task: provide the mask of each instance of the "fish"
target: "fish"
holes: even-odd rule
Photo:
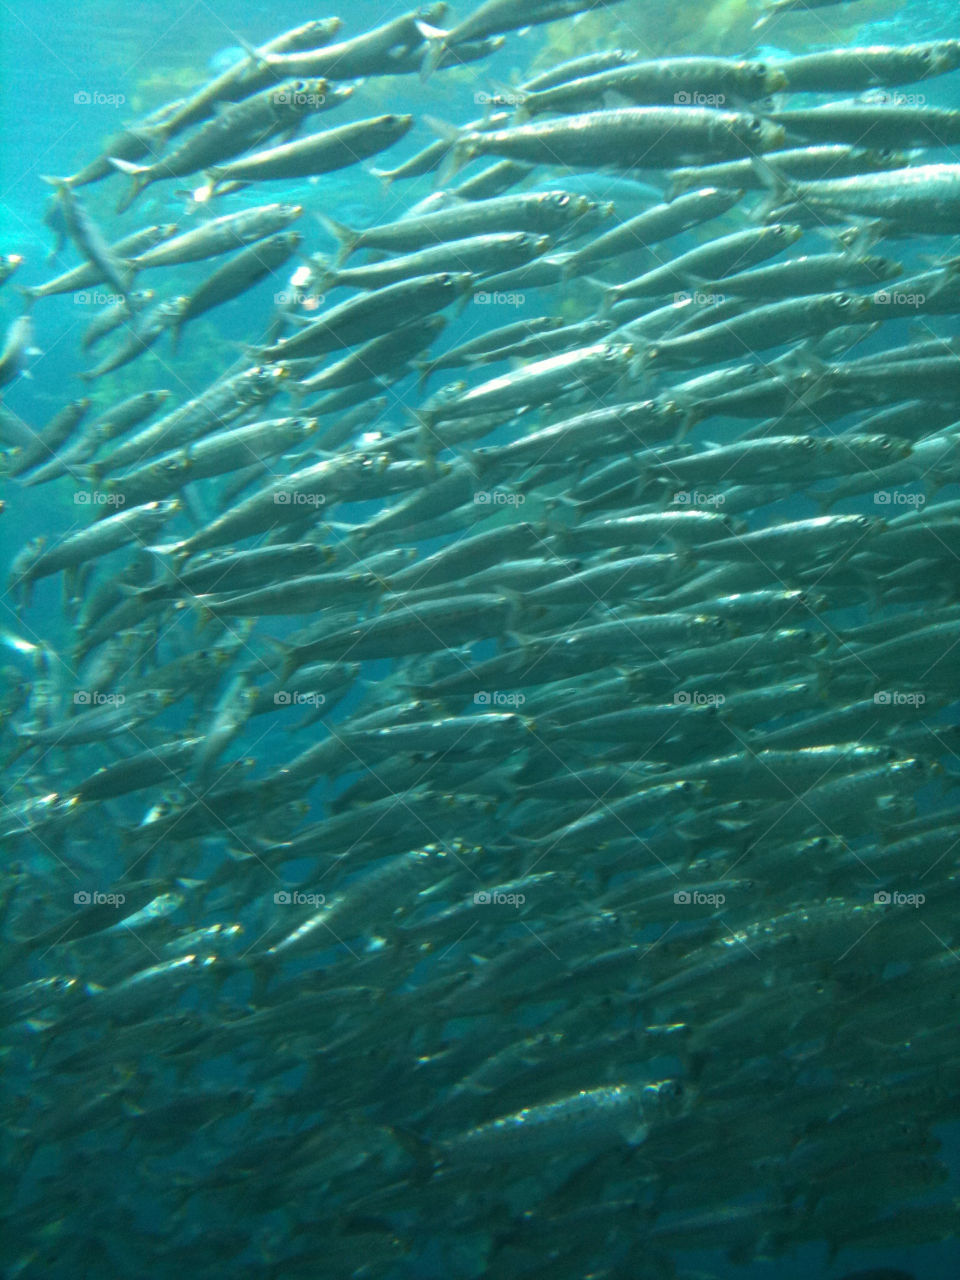
[[[220,114],[178,147],[148,165],[138,165],[117,157],[111,157],[111,164],[134,179],[129,193],[117,211],[124,212],[146,187],[159,180],[185,177],[228,159],[279,132],[287,134],[297,131],[304,119],[312,113],[330,108],[349,97],[352,89],[335,89],[322,79],[290,82],[262,92],[222,110]]]
[[[262,181],[316,175],[347,167],[394,145],[408,132],[414,122],[411,115],[383,115],[318,133],[301,140],[287,143],[228,162],[205,166],[215,192],[217,184],[236,181]]]
[[[192,292],[178,311],[171,329],[174,347],[178,346],[184,326],[192,320],[244,293],[265,278],[282,268],[299,249],[303,239],[298,232],[279,232],[243,249],[215,271]]]
[[[136,273],[151,268],[200,261],[256,242],[284,229],[302,215],[302,207],[297,205],[272,204],[237,212],[214,219],[189,231],[167,238],[157,245],[129,259]]]

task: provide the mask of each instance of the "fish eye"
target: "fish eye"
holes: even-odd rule
[[[762,77],[766,76],[768,72],[768,68],[767,64],[760,62],[762,63],[754,63],[754,69],[756,74]]]
[[[781,224],[777,224],[771,229],[773,237],[781,238],[786,234],[785,227]]]
[[[306,82],[302,80],[297,80],[294,84],[293,88],[295,93],[302,93],[306,91],[308,86]]]
[[[856,525],[858,528],[867,529],[871,527],[871,518],[864,516],[860,516],[856,518]]]
[[[837,295],[836,303],[839,308],[846,308],[850,306],[852,302],[851,296],[845,294]]]
[[[751,121],[749,128],[749,132],[755,135],[761,135],[763,128],[762,121],[755,119]]]
[[[570,198],[568,194],[561,194],[556,199],[555,204],[560,208],[565,208],[570,202]]]

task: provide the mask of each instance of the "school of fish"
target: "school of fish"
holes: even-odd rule
[[[21,544],[7,565],[2,711],[2,1053],[13,1085],[3,1103],[5,1271],[9,1277],[164,1276],[690,1280],[782,1258],[815,1244],[827,1268],[955,1237],[960,1203],[945,1138],[960,1115],[958,695],[960,482],[960,110],[935,104],[938,79],[960,69],[960,38],[898,46],[836,47],[773,60],[605,47],[501,85],[483,61],[531,27],[628,10],[612,0],[487,0],[470,14],[438,2],[359,32],[337,18],[310,21],[258,47],[186,97],[125,126],[76,174],[50,178],[47,223],[69,268],[16,294],[24,254],[1,256],[4,397],[36,363],[36,323],[50,297],[103,287],[111,299],[68,338],[89,364],[46,423],[0,408],[7,508],[29,489],[62,501],[59,533]],[[219,307],[248,327],[204,386],[182,375],[182,361]],[[451,119],[365,112],[366,94],[447,78]],[[385,190],[379,217],[356,229],[337,216],[336,174],[373,163]],[[761,35],[819,0],[773,0],[758,9]],[[137,211],[160,193],[183,217],[144,227]],[[56,601],[70,645],[51,641],[36,602]],[[128,233],[90,209],[104,189]],[[433,192],[414,202],[404,185],[425,178]],[[103,394],[119,369],[132,395]]]

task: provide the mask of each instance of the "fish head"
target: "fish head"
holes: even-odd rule
[[[738,120],[731,127],[741,143],[750,153],[763,152],[779,149],[785,145],[787,135],[784,127],[774,122],[756,117],[750,117]]]
[[[752,99],[786,91],[789,83],[788,78],[782,69],[770,66],[764,62],[749,62],[741,64],[741,73],[738,78],[742,88]]]

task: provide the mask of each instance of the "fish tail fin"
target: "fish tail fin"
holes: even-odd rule
[[[310,282],[310,288],[320,294],[331,288],[335,287],[338,275],[335,264],[330,260],[319,254],[313,256],[310,260],[310,266],[313,272]]]
[[[149,174],[149,166],[138,165],[119,158],[109,157],[109,163],[118,171],[128,175],[132,178],[131,185],[126,194],[118,201],[117,210],[118,214],[123,212],[131,206],[140,193],[152,180]]]
[[[394,181],[394,177],[392,172],[375,168],[369,168],[370,174],[378,179],[382,185],[385,193],[388,192]]]
[[[435,370],[435,362],[422,357],[415,362],[415,366],[418,372],[417,390],[422,391]]]
[[[356,231],[326,214],[319,214],[319,218],[322,225],[338,242],[340,249],[336,262],[340,262],[350,255],[360,241],[362,233]]]
[[[30,311],[34,303],[41,295],[38,287],[32,286],[19,286],[15,286],[17,291],[25,301],[25,310]]]
[[[794,185],[764,157],[757,155],[751,158],[751,165],[767,193],[766,199],[759,205],[754,215],[757,221],[767,221],[777,210],[799,198],[798,193]]]
[[[425,83],[436,70],[449,47],[447,42],[449,33],[442,29],[435,27],[424,21],[418,19],[416,26],[424,40],[426,47],[421,65],[420,76],[421,82]]]
[[[477,153],[475,147],[457,126],[431,115],[424,116],[424,122],[431,131],[450,145],[451,151],[439,171],[437,181],[442,186],[458,173]]]

